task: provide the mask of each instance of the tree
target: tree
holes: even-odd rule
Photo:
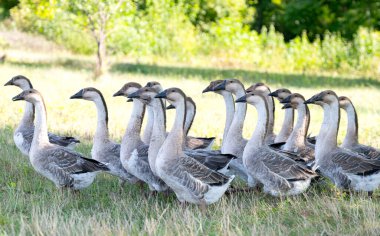
[[[104,1],[92,0],[69,0],[68,10],[72,13],[73,23],[78,25],[84,29],[89,31],[96,42],[97,48],[97,53],[96,51],[97,58],[95,72],[95,79],[101,75],[106,72],[108,68],[107,61],[107,39],[110,33],[112,33],[115,28],[115,23],[117,19],[123,11],[125,4],[125,0],[108,0]]]

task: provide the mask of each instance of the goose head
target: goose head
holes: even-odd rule
[[[128,98],[133,99],[138,99],[143,103],[147,105],[149,105],[152,100],[158,93],[155,88],[146,86],[144,87],[139,89],[131,94],[128,95]]]
[[[219,91],[224,90],[232,93],[235,94],[239,91],[242,90],[244,90],[244,86],[239,80],[235,79],[225,79],[220,83],[215,86],[213,90],[214,91]]]
[[[285,105],[281,108],[283,109],[292,108],[296,109],[300,106],[304,106],[305,99],[301,94],[297,93],[293,93],[282,100],[281,103]]]
[[[130,82],[128,83],[127,83],[118,91],[113,95],[113,97],[120,96],[129,97],[127,96],[135,92],[141,88],[143,87],[139,84],[135,82]],[[129,102],[134,101],[130,98],[126,101]]]
[[[186,97],[186,96],[182,90],[178,88],[173,87],[165,90],[156,95],[155,98],[163,98],[165,99],[176,108],[177,108],[177,106],[185,103]]]
[[[325,104],[329,105],[333,103],[338,101],[338,97],[334,91],[330,90],[325,90],[313,96],[309,99],[304,102],[306,104],[316,104],[322,106]]]
[[[239,103],[247,103],[251,105],[256,106],[263,103],[265,104],[266,101],[265,96],[262,92],[258,91],[252,91],[243,96],[239,98],[234,102]]]
[[[339,102],[339,107],[346,110],[349,107],[353,106],[352,102],[348,97],[344,96],[341,96],[338,98]]]
[[[16,86],[24,90],[32,89],[33,87],[29,79],[22,75],[18,75],[14,77],[6,83],[5,82],[4,86],[12,86],[10,85]]]
[[[158,93],[163,91],[163,87],[162,86],[159,82],[155,81],[152,81],[148,82],[145,86],[145,87],[149,87],[152,88]]]
[[[37,90],[33,89],[27,89],[29,90],[25,90],[16,96],[12,98],[13,101],[17,101],[24,100],[31,103],[36,104],[34,103],[42,102],[43,100],[42,96]]]
[[[102,94],[98,89],[92,87],[88,87],[82,89],[75,94],[70,97],[70,99],[81,99],[91,101],[95,101],[99,99],[103,100],[104,102],[104,98]]]
[[[278,89],[273,92],[272,92],[267,95],[274,97],[276,97],[280,102],[284,99],[290,95],[291,95],[291,91],[290,90],[285,88],[280,88],[282,89]]]
[[[204,93],[210,92],[212,91],[217,92],[219,91],[214,91],[214,88],[219,84],[223,82],[223,80],[213,80],[215,81],[211,81],[210,84],[201,92]]]
[[[246,90],[247,93],[254,91],[259,91],[266,95],[269,95],[271,92],[270,88],[265,84],[261,82],[257,83],[252,85],[247,89]]]

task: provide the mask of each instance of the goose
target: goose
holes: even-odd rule
[[[315,172],[299,164],[295,161],[278,152],[275,151],[266,144],[266,134],[268,130],[269,114],[267,99],[267,94],[257,91],[253,91],[236,100],[237,103],[248,103],[254,106],[258,113],[258,119],[256,127],[244,150],[243,157],[243,163],[247,170],[249,176],[248,181],[249,186],[253,187],[260,183],[263,185],[264,192],[276,197],[280,197],[290,195],[296,195],[304,192],[309,186],[312,178],[317,176]]]
[[[193,137],[188,135],[188,133],[192,125],[196,112],[196,106],[194,101],[190,98],[188,101],[188,104],[185,124],[186,122],[186,140],[185,144],[188,149],[196,150],[198,149],[202,149],[211,150],[212,147],[214,143],[215,137],[208,138],[200,137]],[[158,93],[163,91],[163,89],[160,83],[155,81],[151,81],[146,84],[145,87],[150,87],[154,89]],[[152,116],[153,112],[151,115],[148,111],[148,119],[149,121],[149,116]],[[172,106],[168,106],[169,110],[174,108]],[[152,108],[149,108],[148,106],[148,110]]]
[[[211,150],[212,145],[213,145],[215,139],[214,137],[210,138],[202,138],[198,137],[194,138],[195,137],[188,136],[188,134],[192,126],[196,113],[196,105],[192,98],[187,96],[186,101],[186,114],[184,127],[185,133],[186,148],[192,150]],[[166,108],[167,110],[174,109],[174,106],[170,105]]]
[[[26,102],[24,113],[20,123],[15,130],[13,136],[14,141],[17,147],[23,155],[28,156],[33,138],[34,128],[34,107],[32,103]],[[74,148],[76,144],[80,142],[78,139],[72,137],[64,136],[60,136],[52,133],[48,133],[49,141],[52,143],[72,149]],[[32,84],[30,80],[24,76],[20,75],[14,77],[3,86],[12,86],[10,85],[16,86],[20,88],[24,91],[33,88]]]
[[[226,110],[226,117],[225,126],[223,134],[222,146],[226,145],[225,144],[227,134],[233,120],[235,111],[235,106],[232,94],[229,92],[225,90],[221,90],[215,91],[214,88],[219,84],[223,82],[223,80],[217,80],[210,82],[210,83],[202,92],[202,93],[213,92],[222,96],[223,96],[225,102]]]
[[[358,139],[358,119],[355,107],[350,99],[344,96],[339,96],[339,105],[341,109],[345,110],[347,114],[347,118],[348,122],[346,135],[341,146],[342,147],[364,155],[370,159],[380,159],[380,150],[367,145],[359,144]]]
[[[11,100],[15,101],[24,100],[34,105],[36,116],[36,123],[34,131],[33,138],[29,154],[30,161],[33,167],[37,172],[50,180],[59,188],[68,188],[74,190],[79,190],[88,187],[93,181],[97,173],[101,171],[109,171],[107,164],[91,159],[89,159],[74,151],[50,142],[48,137],[47,126],[46,109],[43,97],[36,89],[28,89],[16,96]]]
[[[149,164],[154,174],[156,174],[154,163],[156,158],[158,149],[156,148],[163,142],[159,142],[163,136],[165,140],[167,136],[166,129],[166,116],[164,107],[162,99],[153,99],[158,93],[153,89],[149,87],[144,87],[127,97],[131,98],[135,98],[139,99],[148,106],[152,106],[155,115],[154,119],[154,123],[152,135],[153,135],[154,139],[151,139],[149,146],[149,151],[152,144],[155,146],[153,154],[148,151]],[[186,156],[193,158],[207,167],[213,170],[226,174],[230,163],[236,157],[232,155],[228,154],[221,154],[220,151],[212,150],[192,150],[185,147],[184,152]],[[189,104],[187,100],[185,104]]]
[[[286,142],[286,141],[292,132],[293,128],[294,118],[294,109],[292,108],[288,108],[290,109],[285,109],[285,115],[282,126],[280,131],[274,140],[274,143]],[[269,96],[276,97],[279,101],[280,102],[291,94],[291,90],[284,88],[280,88],[282,89],[277,89],[277,90],[268,94]]]
[[[124,135],[122,139],[120,153],[120,158],[123,166],[128,172],[132,174],[140,180],[148,184],[150,191],[162,192],[167,190],[167,185],[157,176],[153,173],[150,167],[148,157],[148,150],[149,146],[143,142],[140,135],[141,131],[141,128],[145,110],[145,104],[139,99],[133,98],[133,109]],[[122,87],[119,91],[114,94],[114,96],[129,96],[137,91],[142,87],[140,84],[133,82],[129,82]]]
[[[108,112],[107,105],[105,101],[104,97],[101,92],[97,89],[92,87],[81,89],[81,90],[69,98],[72,99],[82,99],[94,102],[96,106],[97,110],[97,114],[98,118],[96,131],[93,140],[93,145],[91,150],[91,154],[92,158],[98,161],[108,163],[109,173],[113,175],[118,177],[122,187],[127,180],[131,183],[135,183],[139,180],[129,173],[123,167],[120,158],[120,145],[111,140],[109,136],[108,121]]]
[[[238,158],[230,162],[230,166],[242,180],[246,182],[248,180],[248,176],[242,162],[242,158],[245,145],[247,144],[247,140],[243,138],[242,134],[245,116],[247,107],[245,103],[237,103],[233,119],[230,127],[221,148],[221,153],[226,153],[234,155]],[[244,86],[239,80],[235,79],[226,79],[214,87],[213,91],[227,91],[236,96],[236,98],[244,96],[246,92],[245,91]]]
[[[325,130],[324,137],[322,138],[318,135],[315,148],[315,160],[316,164],[313,168],[318,168],[321,174],[328,178],[339,188],[344,189],[348,189],[356,191],[365,191],[371,193],[376,189],[377,189],[380,183],[380,160],[367,159],[358,154],[343,148],[337,147],[337,135],[339,127],[340,113],[339,102],[338,97],[334,91],[326,90],[315,95],[311,98],[304,102],[307,104],[326,104],[330,109],[325,109],[326,105],[323,108],[325,117],[328,116],[328,123],[322,124],[321,130]]]
[[[192,158],[188,158],[183,151],[184,133],[184,125],[186,109],[186,95],[178,88],[169,88],[156,95],[156,98],[163,98],[169,101],[176,109],[176,114],[174,123],[172,128],[159,151],[156,161],[156,169],[157,173],[174,192],[181,203],[187,202],[201,205],[202,208],[219,200],[225,192],[234,178],[234,176],[229,177],[220,173],[210,169]]]
[[[273,97],[268,95],[272,92],[271,91],[270,88],[265,84],[261,82],[260,82],[250,86],[246,91],[247,93],[249,92],[256,91],[260,91],[265,95],[268,102],[269,115],[268,119],[269,119],[268,127],[268,131],[266,139],[266,143],[270,144],[274,143],[276,136],[274,133],[275,106]]]
[[[307,134],[310,122],[310,112],[307,104],[304,104],[305,98],[301,94],[297,93],[293,93],[280,102],[284,104],[283,109],[297,109],[297,121],[292,132],[283,147],[280,151],[290,154],[289,157],[297,161],[301,161],[305,164],[309,164],[314,161],[315,153],[315,146],[307,144]]]

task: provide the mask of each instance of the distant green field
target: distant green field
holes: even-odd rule
[[[331,235],[342,234],[351,235],[380,235],[380,214],[379,193],[372,199],[360,194],[352,196],[339,192],[327,182],[315,185],[304,195],[280,200],[258,192],[238,193],[223,197],[219,202],[209,207],[207,215],[202,215],[197,206],[180,207],[174,196],[167,198],[163,196],[145,197],[136,186],[127,186],[120,193],[117,179],[107,175],[100,175],[91,187],[84,190],[78,195],[58,191],[52,183],[34,172],[27,160],[15,147],[12,137],[12,130],[20,120],[23,110],[24,102],[12,102],[11,98],[21,91],[15,87],[2,87],[0,102],[0,234],[75,235],[95,234],[100,235],[154,235],[202,234],[215,235],[251,235],[255,234],[270,235],[284,234],[288,235],[321,234]],[[81,88],[92,86],[102,91],[108,104],[110,121],[110,133],[115,140],[119,141],[123,134],[130,115],[131,105],[122,98],[113,98],[112,94],[118,90],[124,83],[134,81],[143,84],[152,80],[159,81],[165,87],[178,86],[196,101],[198,108],[191,134],[199,136],[217,136],[216,146],[220,145],[225,117],[224,103],[220,95],[200,93],[211,80],[234,77],[242,80],[246,86],[259,81],[268,83],[272,89],[286,87],[302,94],[307,98],[324,89],[334,89],[338,94],[350,97],[356,106],[359,116],[360,142],[380,148],[380,81],[363,78],[351,78],[261,73],[250,71],[176,67],[136,64],[114,64],[108,77],[96,81],[90,80],[91,72],[90,67],[83,61],[70,58],[57,61],[13,61],[0,65],[0,83],[3,84],[15,75],[22,74],[30,78],[35,88],[44,95],[48,113],[48,122],[50,130],[61,134],[69,134],[80,138],[82,142],[77,150],[89,156],[91,144],[96,125],[96,110],[92,102],[68,99]],[[317,135],[322,118],[322,109],[310,105],[312,119],[309,132]],[[253,107],[249,106],[244,129],[244,136],[248,138],[256,125],[256,113]],[[283,111],[277,107],[275,131],[279,130],[283,117]],[[344,137],[347,120],[343,112],[339,140]],[[168,111],[168,129],[172,125],[174,111]]]

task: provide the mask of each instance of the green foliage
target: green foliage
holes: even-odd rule
[[[369,28],[358,28],[361,23],[372,26],[372,17],[362,22],[359,16],[348,19],[342,12],[361,15],[364,6],[354,1],[351,5],[344,1],[345,6],[351,6],[350,11],[345,11],[329,1],[248,1],[240,0],[236,1],[170,0],[142,0],[138,1],[126,0],[120,10],[114,13],[108,22],[106,28],[109,33],[107,39],[108,54],[125,55],[135,58],[149,58],[154,62],[160,58],[175,62],[193,63],[197,64],[239,67],[270,71],[293,72],[305,72],[332,71],[370,75],[376,75],[379,61],[379,32]],[[111,0],[103,2],[62,0],[58,1],[38,0],[21,0],[19,6],[12,10],[12,17],[20,28],[33,32],[38,32],[78,53],[91,54],[97,50],[90,27],[90,23],[83,11],[99,12],[99,7],[111,9],[117,0]],[[249,21],[259,14],[263,14],[261,32],[252,31]],[[348,24],[351,33],[347,31],[337,32],[341,27],[335,24]],[[349,21],[355,22],[355,27],[351,27]],[[352,40],[346,39],[353,32]],[[369,9],[368,14],[377,15]],[[94,28],[99,27],[96,21]],[[272,25],[264,26],[273,21]],[[100,17],[94,14],[94,19]],[[282,34],[278,30],[286,32]],[[265,12],[259,13],[260,9]]]

